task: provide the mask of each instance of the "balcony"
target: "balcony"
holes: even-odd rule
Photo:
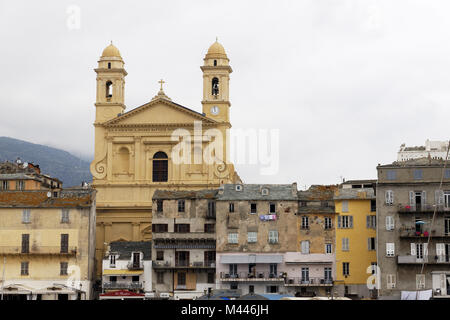
[[[241,272],[235,273],[231,273],[220,272],[220,280],[224,282],[279,282],[282,281],[283,283],[285,278],[280,275],[275,274],[268,272],[263,272],[247,273]]]
[[[153,232],[152,236],[154,240],[211,240],[215,241],[216,237],[215,233],[197,232],[188,232],[184,233],[178,232],[165,232],[159,233]]]
[[[417,256],[410,255],[406,255],[402,256],[401,255],[397,256],[397,264],[420,264],[424,263],[429,264],[450,264],[450,256],[448,255],[443,255],[439,256],[435,255],[431,255],[423,256],[422,258],[418,258]]]
[[[183,269],[187,268],[194,269],[198,268],[203,269],[215,269],[216,265],[216,261],[195,261],[193,262],[185,260],[181,260],[174,262],[175,261],[169,262],[171,261],[153,261],[152,265],[154,269]]]
[[[398,204],[397,209],[398,213],[402,213],[407,214],[412,212],[417,213],[433,213],[435,209],[436,209],[437,214],[438,213],[450,212],[450,207],[446,207],[443,205],[427,204],[415,206],[412,206],[408,204]]]
[[[292,286],[299,287],[297,286],[306,287],[311,287],[328,286],[332,286],[333,284],[333,279],[329,278],[318,278],[316,277],[312,278],[304,279],[300,277],[288,277],[285,282],[285,286]]]
[[[102,284],[102,288],[105,290],[124,290],[122,289],[129,290],[136,290],[143,289],[143,284],[140,282],[106,282]]]
[[[142,261],[133,262],[129,261],[131,262],[128,262],[127,266],[128,270],[143,270],[143,265]]]
[[[77,252],[77,247],[73,246],[66,247],[56,246],[33,246],[29,247],[15,246],[0,246],[0,255],[25,255],[29,256],[36,255],[34,256],[43,255],[55,255],[72,256],[76,256]]]
[[[415,227],[403,227],[399,229],[399,234],[400,238],[427,238],[430,234],[431,233],[432,238],[446,238],[450,237],[449,233],[442,232],[438,232],[434,229],[429,230],[425,229],[417,231]]]

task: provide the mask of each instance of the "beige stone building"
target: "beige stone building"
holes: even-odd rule
[[[216,208],[216,253],[216,261],[217,286],[222,289],[228,289],[241,290],[242,294],[253,293],[281,293],[289,291],[285,284],[285,278],[295,276],[289,273],[289,269],[285,262],[285,253],[297,251],[297,218],[296,214],[298,209],[297,192],[297,184],[285,185],[228,184],[219,189]]]
[[[95,70],[97,74],[97,86],[95,130],[95,156],[91,166],[93,177],[93,185],[97,191],[97,261],[101,261],[108,242],[120,240],[131,241],[150,240],[152,236],[151,222],[152,212],[152,197],[155,189],[182,190],[196,190],[217,188],[224,183],[232,183],[239,180],[233,166],[227,159],[227,131],[231,126],[230,121],[229,76],[232,71],[225,49],[216,41],[208,50],[201,68],[203,75],[203,85],[202,114],[175,102],[164,93],[162,80],[160,91],[153,99],[136,108],[126,112],[125,97],[125,75],[124,61],[118,49],[111,44],[104,50]],[[209,154],[211,161],[205,161],[204,154]],[[101,270],[97,268],[98,276]]]
[[[153,195],[154,208],[152,225],[153,229],[153,245],[152,249],[153,273],[153,288],[157,297],[168,294],[175,299],[193,299],[201,296],[210,288],[215,288],[216,246],[215,228],[216,224],[216,214],[215,210],[217,190],[183,191],[173,191],[157,190]]]
[[[94,274],[95,236],[95,189],[63,189],[56,193],[46,190],[22,191],[0,191],[0,292],[5,300],[60,300],[91,299]]]

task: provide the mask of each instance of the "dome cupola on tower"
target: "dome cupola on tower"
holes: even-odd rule
[[[120,52],[119,51],[112,43],[104,49],[102,55],[102,57],[117,57],[121,58]]]
[[[216,39],[216,42],[212,44],[209,48],[207,53],[206,56],[207,59],[215,59],[213,58],[222,59],[227,59],[227,56],[224,48]]]

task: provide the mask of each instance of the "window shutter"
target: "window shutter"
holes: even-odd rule
[[[371,238],[368,238],[368,250],[371,250]]]
[[[421,204],[423,208],[426,204],[426,191],[422,191],[422,195]]]
[[[338,228],[342,228],[342,217],[340,216],[338,216]]]
[[[424,251],[423,250],[424,254],[424,259],[427,260],[428,258],[428,243],[424,243],[423,245]]]
[[[349,228],[353,228],[353,216],[349,216]]]
[[[442,205],[444,202],[444,192],[441,190],[435,190],[435,201],[436,205]]]
[[[443,243],[437,243],[436,246],[436,254],[438,257],[438,262],[444,262],[445,260],[445,244]]]
[[[366,216],[366,227],[369,228],[371,227],[370,222],[370,216],[368,216],[370,215]]]
[[[416,256],[416,245],[415,243],[411,243],[411,254],[412,256]]]
[[[415,207],[415,198],[414,191],[410,191],[409,194],[410,202],[410,206]]]

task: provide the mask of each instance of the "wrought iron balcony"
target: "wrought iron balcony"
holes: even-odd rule
[[[131,262],[128,262],[127,267],[130,270],[142,270],[143,268],[143,262],[141,261],[133,262],[129,261]]]
[[[277,282],[284,281],[285,278],[280,274],[276,274],[268,272],[260,272],[248,273],[242,272],[232,273],[220,272],[220,280],[224,282],[237,282],[235,281],[242,282]]]
[[[414,255],[398,255],[397,258],[397,264],[420,264],[424,263],[429,264],[450,264],[450,256],[448,255],[426,255],[419,257],[418,257]]]
[[[216,266],[216,262],[214,261],[193,261],[183,260],[179,260],[175,262],[173,260],[172,262],[166,261],[153,261],[152,266],[154,267],[152,268],[166,269],[187,268],[215,268]]]
[[[403,204],[399,204],[398,203],[397,208],[398,213],[409,213],[413,212],[418,213],[432,213],[436,210],[437,213],[450,212],[450,207],[445,207],[445,205],[428,204],[418,205]]]
[[[430,235],[430,233],[433,238],[443,238],[450,237],[450,233],[445,233],[444,229],[440,232],[437,232],[437,230],[424,228],[422,230],[418,230],[414,227],[410,226],[412,227],[401,227],[399,230],[399,234],[400,238],[426,238]]]
[[[102,284],[103,289],[111,290],[114,289],[121,289],[136,290],[141,289],[143,288],[143,284],[140,282],[106,282]]]
[[[285,282],[285,286],[308,286],[312,287],[317,286],[332,286],[333,284],[333,279],[331,278],[327,278],[315,277],[311,278],[291,277],[287,277]]]
[[[66,255],[73,256],[77,254],[77,246],[60,247],[62,246],[33,246],[35,245],[29,247],[25,246],[0,246],[0,254],[3,255]]]

